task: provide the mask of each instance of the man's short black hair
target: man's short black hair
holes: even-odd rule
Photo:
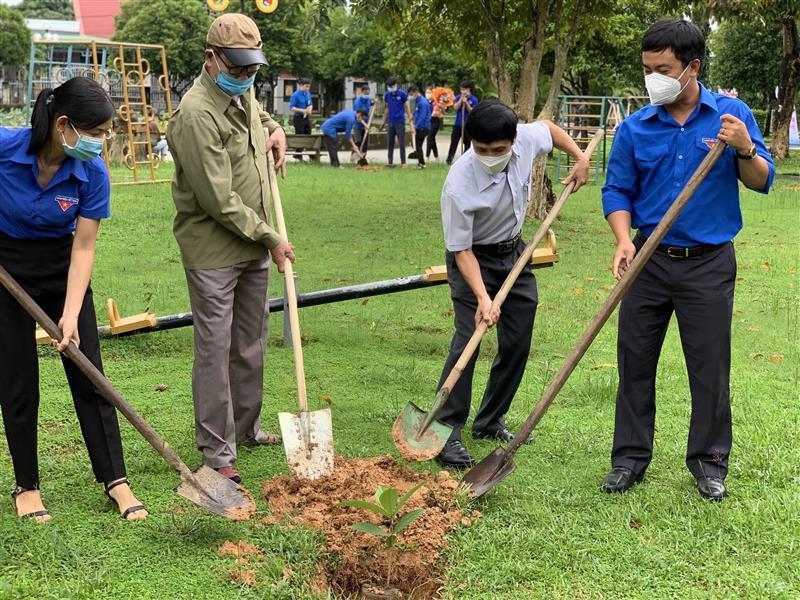
[[[362,115],[366,116],[368,115],[368,111],[364,109],[358,109],[356,112],[357,115]]]
[[[386,86],[389,87],[393,86],[393,85],[397,84],[397,78],[395,77],[389,77],[386,81]]]
[[[310,84],[310,80],[306,78],[300,78],[299,81],[299,85],[303,85]]]
[[[642,40],[642,52],[661,52],[669,48],[685,67],[693,60],[698,59],[705,64],[705,38],[701,29],[695,24],[683,19],[662,19],[653,24],[645,33]]]
[[[361,89],[362,91],[366,90],[369,91],[370,87],[368,84],[362,84]]]
[[[419,90],[418,86],[412,84],[412,85],[408,87],[408,93],[418,92]]]
[[[473,84],[471,81],[465,80],[460,83],[460,88],[465,89],[469,89],[471,92],[473,89]]]
[[[512,141],[516,138],[518,118],[515,112],[507,105],[496,99],[490,99],[479,102],[469,115],[466,124],[466,131],[470,138],[481,143],[489,143],[504,140]]]

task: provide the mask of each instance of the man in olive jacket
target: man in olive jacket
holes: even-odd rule
[[[235,468],[237,443],[251,444],[280,443],[279,437],[262,432],[260,424],[264,357],[267,338],[269,254],[282,272],[286,257],[294,262],[293,246],[271,227],[271,199],[268,175],[267,151],[274,151],[277,168],[284,169],[286,137],[279,125],[261,109],[252,87],[256,72],[265,63],[259,30],[252,20],[241,14],[225,14],[214,20],[208,33],[203,70],[183,99],[168,128],[167,138],[175,163],[172,193],[177,212],[173,227],[185,269],[194,322],[195,356],[192,377],[197,446],[203,453],[203,462],[238,483],[242,480]]]

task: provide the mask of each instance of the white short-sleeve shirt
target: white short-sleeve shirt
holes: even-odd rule
[[[506,170],[495,175],[490,175],[483,169],[472,148],[463,154],[451,168],[446,179],[441,196],[441,207],[445,244],[448,251],[466,250],[475,245],[495,244],[512,238],[521,232],[529,199],[529,190],[533,160],[537,157],[552,151],[553,143],[549,129],[544,122],[517,125],[517,139],[512,148],[512,155]]]

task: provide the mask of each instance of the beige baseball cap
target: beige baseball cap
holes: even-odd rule
[[[227,13],[220,16],[213,21],[207,35],[207,45],[222,49],[225,55],[234,65],[241,66],[260,64],[267,65],[267,61],[262,51],[262,42],[260,32],[255,22],[245,15],[237,13]]]

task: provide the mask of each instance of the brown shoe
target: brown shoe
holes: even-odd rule
[[[232,481],[237,484],[241,484],[242,479],[239,473],[231,466],[223,467],[214,470],[226,477]]]

